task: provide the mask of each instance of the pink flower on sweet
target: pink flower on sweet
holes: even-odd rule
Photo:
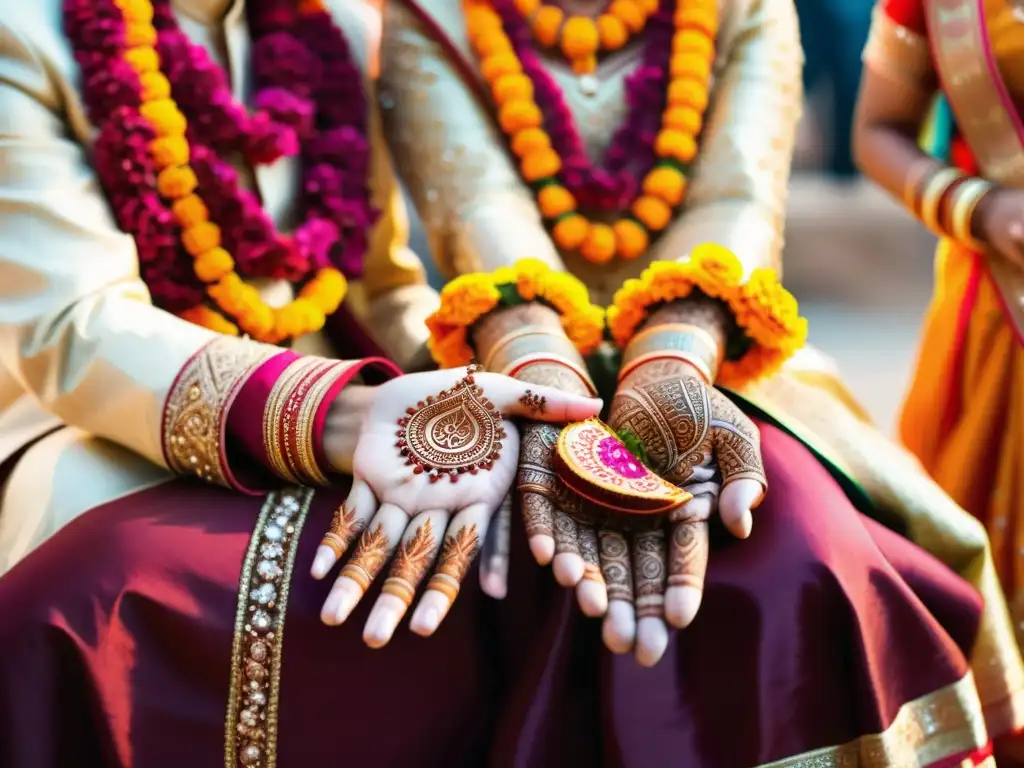
[[[624,444],[614,437],[608,436],[601,440],[598,445],[598,456],[603,465],[625,478],[632,479],[643,477],[647,472],[643,463],[626,448]]]

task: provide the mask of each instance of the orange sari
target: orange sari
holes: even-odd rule
[[[903,410],[900,427],[902,439],[951,498],[986,524],[996,565],[1018,624],[1024,617],[1024,346],[1024,278],[996,255],[977,253],[946,239],[937,248],[934,296],[927,314],[916,371]],[[920,42],[956,123],[949,160],[955,165],[1006,186],[1024,188],[1024,129],[1018,105],[1024,105],[1024,23],[1014,15],[1012,0],[882,0],[877,26],[894,28],[907,53]]]

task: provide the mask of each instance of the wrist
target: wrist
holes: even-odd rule
[[[371,407],[377,388],[364,385],[350,384],[340,391],[328,407],[322,440],[324,453],[332,470],[340,473],[351,474],[354,453],[365,417]]]
[[[618,387],[619,391],[644,385],[652,384],[669,379],[686,378],[698,378],[708,386],[713,384],[699,367],[684,359],[665,357],[641,363],[630,368],[625,375],[620,376]]]
[[[498,348],[510,335],[525,328],[534,328],[556,337],[566,338],[559,315],[552,308],[537,302],[528,302],[510,307],[501,307],[490,312],[478,321],[471,332],[471,341],[478,360],[482,362],[493,357]]]

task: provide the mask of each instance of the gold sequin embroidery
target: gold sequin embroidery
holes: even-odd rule
[[[231,475],[223,453],[223,437],[227,415],[233,401],[247,380],[260,365],[281,352],[279,348],[232,337],[220,337],[210,342],[186,363],[167,398],[163,415],[163,442],[165,458],[171,471],[183,475],[193,475],[212,483],[232,487]]]
[[[891,766],[929,765],[945,758],[979,749],[985,745],[988,739],[976,694],[972,674],[968,674],[958,682],[903,705],[889,728],[880,733],[867,735],[841,746],[825,748],[768,764],[760,768],[887,768]]]
[[[240,577],[232,655],[230,690],[225,726],[224,768],[275,768],[277,755],[280,679],[284,637],[284,625],[291,579],[300,536],[313,496],[313,490],[293,488],[269,495],[262,509],[247,551]]]

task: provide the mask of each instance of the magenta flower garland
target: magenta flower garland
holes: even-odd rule
[[[277,277],[300,283],[323,267],[334,267],[348,277],[360,277],[363,257],[376,214],[371,205],[368,178],[370,148],[367,134],[368,106],[359,69],[352,61],[344,35],[325,10],[299,13],[297,0],[262,0],[248,4],[248,21],[253,43],[251,64],[256,87],[251,111],[234,101],[224,73],[200,47],[191,43],[177,25],[168,0],[151,0],[162,71],[171,84],[171,95],[188,121],[189,163],[195,173],[212,222],[220,227],[222,245],[235,259],[235,271],[242,277]],[[156,169],[147,149],[155,134],[141,115],[142,89],[138,74],[121,58],[126,48],[123,14],[113,0],[66,0],[65,28],[82,71],[84,100],[90,119],[96,127],[95,168],[120,227],[136,239],[142,275],[158,305],[176,313],[204,302],[205,287],[192,270],[192,257],[181,245],[181,229],[167,203],[157,192]],[[241,188],[232,160],[263,166],[288,156],[301,156],[302,178],[296,213],[299,223],[292,237],[278,232],[255,195]]]

